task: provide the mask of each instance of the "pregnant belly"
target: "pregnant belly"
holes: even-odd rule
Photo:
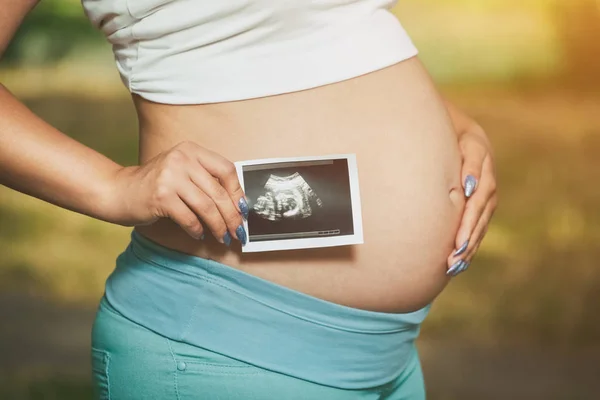
[[[447,283],[446,260],[452,249],[464,203],[460,187],[460,159],[455,136],[441,100],[430,79],[416,57],[382,70],[346,81],[300,92],[238,102],[188,106],[170,106],[153,104],[136,97],[141,133],[141,162],[184,140],[192,140],[234,161],[258,158],[308,156],[347,153],[357,154],[365,244],[356,246],[242,254],[238,243],[229,249],[213,240],[194,241],[170,221],[162,220],[150,226],[136,228],[140,233],[165,246],[187,253],[215,260],[301,292],[347,306],[377,311],[405,312],[420,308],[434,299]]]

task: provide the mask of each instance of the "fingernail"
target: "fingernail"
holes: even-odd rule
[[[465,261],[463,261],[461,265],[452,275],[454,277],[465,271],[468,266],[468,263]]]
[[[248,218],[249,212],[249,208],[246,199],[243,197],[239,199],[238,205],[244,219],[247,220]]]
[[[204,240],[205,238],[205,234],[204,233],[200,236],[200,240]]]
[[[465,179],[465,195],[467,198],[471,196],[475,189],[477,183],[477,179],[473,176],[472,175],[468,175]]]
[[[229,232],[226,232],[223,238],[223,241],[226,246],[230,246],[232,238]]]
[[[467,270],[470,265],[470,262],[465,262],[463,267],[460,272],[463,272]]]
[[[236,234],[242,245],[245,245],[247,240],[247,237],[246,232],[242,224],[236,229]]]
[[[454,277],[465,271],[468,266],[468,264],[466,261],[462,261],[460,268],[459,268],[454,272],[452,276]]]
[[[460,248],[456,250],[453,254],[453,256],[457,256],[460,255],[465,252],[468,246],[469,240],[466,240],[460,247]]]
[[[459,270],[461,268],[463,261],[464,260],[460,260],[456,262],[455,262],[446,273],[446,275],[451,276],[455,276],[455,272]]]

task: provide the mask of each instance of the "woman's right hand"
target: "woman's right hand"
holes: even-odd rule
[[[233,163],[219,155],[192,142],[182,142],[171,149],[158,155],[141,166],[125,167],[119,170],[115,176],[114,189],[108,212],[113,222],[127,226],[151,224],[160,218],[169,218],[179,225],[191,236],[197,239],[203,238],[205,226],[217,240],[229,246],[232,237],[238,239],[244,245],[248,239],[242,221],[242,217],[247,218],[249,209]]]

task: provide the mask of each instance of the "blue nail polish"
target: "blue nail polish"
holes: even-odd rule
[[[463,262],[464,261],[460,260],[456,262],[447,270],[446,275],[451,276],[455,276],[456,271],[458,271],[462,266]]]
[[[248,218],[249,212],[249,208],[246,199],[243,197],[239,199],[238,205],[244,219],[247,220]]]
[[[465,261],[463,261],[461,265],[460,263],[460,268],[455,271],[454,270],[454,275],[451,276],[455,276],[459,274],[465,270],[467,265],[467,262]]]
[[[246,232],[242,224],[236,229],[236,234],[242,245],[245,245],[247,240],[247,237]]]
[[[467,270],[470,265],[470,262],[465,262],[464,266],[463,267],[460,272],[463,272]]]
[[[470,175],[468,175],[465,179],[465,195],[468,199],[473,193],[477,184],[477,180],[474,176]]]
[[[460,248],[456,250],[453,254],[453,256],[457,256],[465,252],[468,246],[469,242],[469,240],[466,240],[460,247]]]
[[[223,238],[224,243],[226,246],[230,246],[232,238],[229,232],[226,232]]]
[[[205,234],[204,233],[200,236],[200,240],[204,240],[205,238]]]
[[[464,271],[464,269],[465,271],[467,266],[468,268],[468,264],[466,261],[462,261],[460,266],[453,274],[454,277],[458,275]]]
[[[466,261],[463,261],[461,267],[455,272],[454,272],[453,276],[456,276],[465,271],[466,271],[470,263]]]

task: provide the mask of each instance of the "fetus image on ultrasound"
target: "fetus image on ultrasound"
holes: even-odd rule
[[[288,176],[278,176],[271,174],[264,187],[264,194],[260,195],[253,206],[253,211],[262,218],[272,221],[279,221],[285,219],[302,219],[307,218],[313,215],[313,206],[319,207],[323,207],[323,202],[300,174],[297,172]]]
[[[354,235],[354,218],[353,214],[350,175],[348,160],[343,157],[333,159],[301,160],[288,160],[243,166],[243,187],[250,210],[247,221],[249,244],[263,242],[261,248],[281,249],[276,243],[268,244],[275,241],[343,236],[348,237]]]

